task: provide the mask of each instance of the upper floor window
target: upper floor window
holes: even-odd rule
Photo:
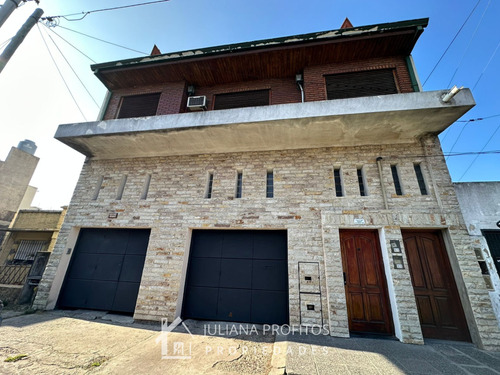
[[[156,115],[158,105],[161,93],[154,93],[152,94],[147,94],[128,96],[123,97],[117,118],[128,118],[139,117],[152,116]]]
[[[220,94],[215,95],[214,106],[214,110],[237,108],[269,105],[269,92],[268,88],[263,90],[259,90],[239,92]]]
[[[242,179],[243,175],[241,171],[237,172],[237,177],[236,190],[235,197],[237,198],[241,198],[242,196]]]
[[[42,251],[47,244],[47,242],[42,240],[21,240],[18,248],[14,257],[14,261],[33,261],[36,255],[36,253]]]
[[[380,69],[367,71],[344,73],[325,76],[327,93],[327,99],[338,99],[358,97],[393,94],[398,93],[393,71],[392,69]]]
[[[403,195],[403,192],[399,176],[399,172],[397,166],[395,165],[391,165],[391,170],[393,178],[395,189],[397,195]]]
[[[420,191],[422,195],[428,195],[428,194],[425,182],[421,168],[421,165],[415,162],[414,167]]]
[[[272,170],[268,170],[270,171],[267,171],[266,180],[266,198],[273,198],[274,196],[274,175]]]

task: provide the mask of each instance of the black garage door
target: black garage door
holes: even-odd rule
[[[486,239],[490,251],[491,257],[492,257],[498,273],[500,277],[500,230],[482,230],[483,234]]]
[[[214,320],[267,324],[288,324],[288,282],[287,259],[287,231],[251,231],[193,230],[183,308],[183,318]]]
[[[126,313],[134,313],[149,238],[150,230],[108,229],[81,229],[67,273],[64,285],[59,297],[58,306],[62,308],[78,308],[103,310]]]

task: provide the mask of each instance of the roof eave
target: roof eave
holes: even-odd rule
[[[276,48],[282,46],[299,45],[321,40],[322,41],[346,39],[355,37],[366,36],[410,29],[414,29],[416,34],[415,41],[428,24],[428,17],[419,19],[390,23],[378,24],[352,28],[334,30],[277,38],[261,40],[236,44],[232,44],[163,54],[159,55],[127,59],[91,65],[91,68],[97,76],[102,70],[126,68],[133,66],[140,66],[185,60],[189,60],[203,57],[204,58],[233,53],[255,51],[272,47]],[[410,53],[414,44],[410,47]]]

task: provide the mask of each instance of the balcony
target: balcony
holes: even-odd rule
[[[464,89],[446,104],[440,100],[447,91],[420,92],[267,106],[123,119],[60,125],[54,137],[83,154],[98,159],[107,159],[236,152],[331,147],[357,146],[362,145],[407,143],[427,134],[439,134],[476,104],[469,89]]]

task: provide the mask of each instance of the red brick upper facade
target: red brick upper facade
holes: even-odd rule
[[[188,95],[206,96],[206,111],[215,110],[216,95],[264,90],[268,91],[265,106],[302,102],[301,88],[297,83],[296,75],[300,74],[302,78],[300,83],[304,91],[304,102],[351,97],[415,92],[419,89],[413,66],[409,57],[414,42],[422,30],[422,26],[385,24],[380,26],[380,35],[362,27],[358,37],[319,36],[315,39],[308,37],[298,44],[283,41],[276,47],[274,42],[265,47],[250,46],[246,52],[236,52],[233,46],[222,46],[229,52],[220,52],[216,49],[201,53],[206,55],[198,57],[177,57],[185,53],[151,56],[151,61],[135,61],[124,69],[123,64],[113,66],[109,64],[94,70],[98,76],[112,93],[103,118],[107,120],[123,117],[137,117],[183,113],[189,111],[187,107]],[[146,112],[135,116],[120,114],[124,98],[144,94],[159,94]],[[381,83],[378,79],[372,80],[366,73],[372,71],[384,72],[383,86],[390,76],[389,91],[379,92],[372,87]],[[333,96],[330,91],[350,85],[347,96]],[[345,75],[336,83],[335,77]],[[341,34],[344,30],[331,32]],[[234,104],[228,108],[240,107]],[[188,94],[189,88],[195,92]]]

